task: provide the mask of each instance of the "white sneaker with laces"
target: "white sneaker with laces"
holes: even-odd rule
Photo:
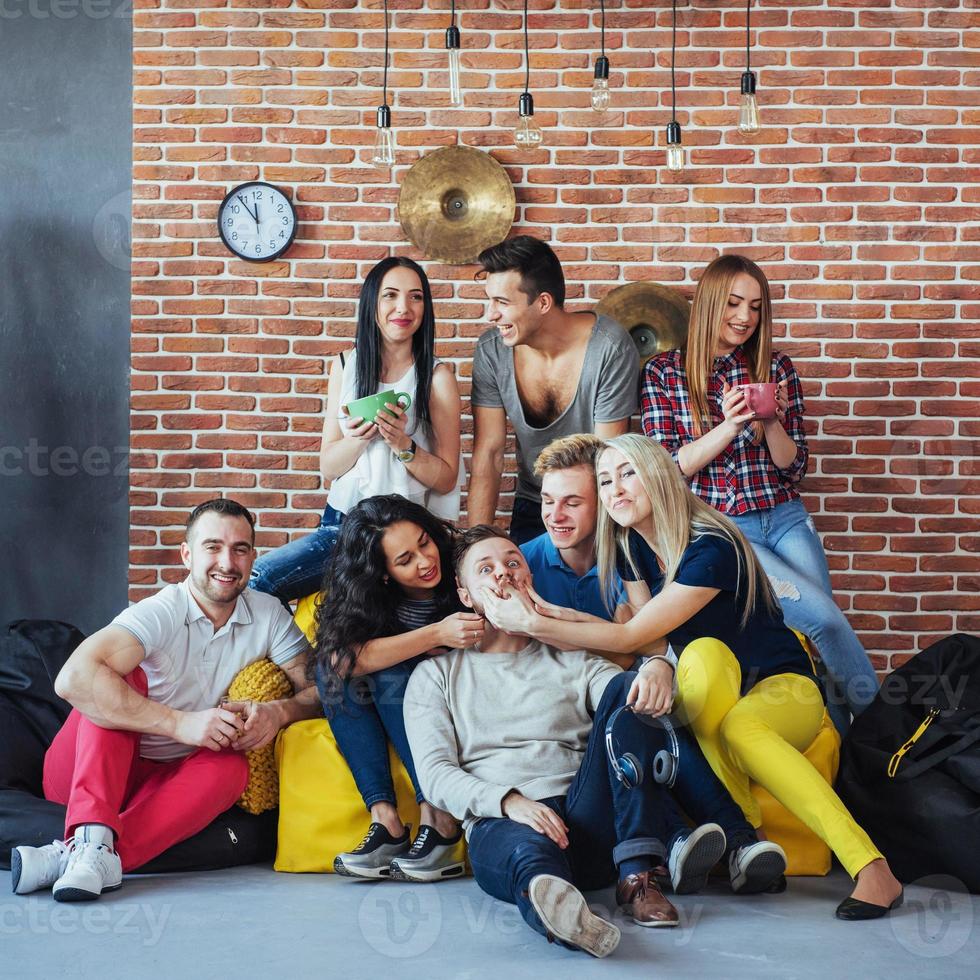
[[[68,861],[71,841],[66,842],[57,840],[50,844],[39,847],[25,845],[14,847],[11,852],[11,873],[12,889],[14,894],[25,895],[41,889],[50,888],[64,872]]]
[[[53,886],[53,897],[58,901],[65,902],[88,901],[96,899],[104,892],[118,889],[122,883],[121,859],[108,844],[80,840],[76,835],[73,841],[65,870]]]

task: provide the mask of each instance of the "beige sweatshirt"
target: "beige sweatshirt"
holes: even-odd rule
[[[581,764],[592,726],[592,715],[609,680],[621,671],[619,667],[600,657],[579,651],[562,652],[538,641],[532,641],[519,653],[482,653],[478,649],[456,650],[423,662],[413,671],[404,700],[404,718],[420,786],[427,800],[462,820],[467,833],[478,817],[502,817],[501,800],[514,788],[533,801],[565,794]]]

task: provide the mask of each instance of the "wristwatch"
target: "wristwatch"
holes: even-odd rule
[[[406,464],[410,462],[414,459],[417,449],[415,440],[412,439],[408,448],[402,451],[394,453],[396,459],[401,463]]]

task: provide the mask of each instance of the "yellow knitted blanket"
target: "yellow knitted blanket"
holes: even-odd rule
[[[269,660],[265,659],[251,664],[238,673],[228,691],[228,700],[265,702],[291,696],[293,692],[292,684],[283,670]],[[249,769],[248,783],[238,805],[250,813],[258,814],[278,806],[279,790],[274,754],[275,740],[266,746],[246,753]]]

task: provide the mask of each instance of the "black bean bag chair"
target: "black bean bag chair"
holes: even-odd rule
[[[841,798],[890,863],[895,875],[907,883],[932,875],[953,876],[975,894],[980,894],[980,727],[980,637],[958,633],[935,642],[885,678],[874,701],[854,721],[843,744],[837,789]]]
[[[0,636],[0,868],[10,868],[10,848],[22,844],[41,846],[64,836],[65,806],[43,799],[42,780],[44,754],[69,713],[71,707],[54,693],[54,680],[63,663],[85,636],[73,626],[51,620],[20,620],[9,624],[5,635]],[[275,854],[278,810],[272,810],[258,816],[250,815],[235,805],[197,834],[171,848],[141,868],[136,873],[172,872],[214,869],[271,860]]]

